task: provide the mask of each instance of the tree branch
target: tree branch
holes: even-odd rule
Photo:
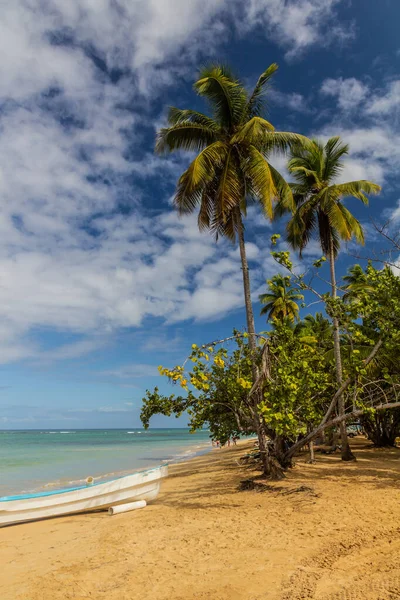
[[[347,389],[354,379],[354,377],[348,377],[343,383],[333,396],[331,403],[320,424],[304,438],[295,443],[286,454],[285,458],[290,459],[295,453],[299,449],[312,440],[320,433],[334,424],[339,423],[343,420],[343,418],[347,419],[355,415],[352,413],[348,413],[348,414],[330,421],[328,420],[336,405],[339,398],[343,393]],[[383,340],[381,338],[375,345],[370,354],[364,362],[366,367],[374,358],[383,344]],[[362,408],[357,414],[361,414],[364,412]]]

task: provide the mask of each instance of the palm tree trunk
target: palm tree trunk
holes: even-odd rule
[[[247,328],[249,336],[249,346],[253,356],[255,356],[256,344],[255,329],[253,309],[252,305],[250,283],[249,270],[246,253],[245,245],[243,224],[240,207],[236,207],[235,210],[236,216],[236,220],[239,242],[240,254],[242,266],[243,279],[244,295],[246,312]],[[257,369],[255,364],[253,361],[253,380],[255,381],[257,377]]]
[[[333,317],[334,354],[335,359],[336,377],[339,388],[343,381],[343,374],[341,356],[339,322],[337,317]],[[341,454],[342,460],[347,461],[356,460],[355,457],[351,451],[348,440],[345,421],[340,422],[341,448]],[[329,256],[332,293],[333,298],[337,298],[337,288],[335,270],[335,260],[333,242],[332,236],[331,235],[330,240]],[[343,393],[338,397],[338,410],[339,416],[344,415],[345,410]]]
[[[247,330],[249,335],[248,342],[252,357],[252,369],[253,383],[257,382],[258,374],[258,369],[255,361],[256,357],[256,342],[254,316],[251,298],[251,294],[249,270],[246,253],[244,234],[244,230],[240,207],[235,207],[235,214],[238,235],[243,277],[244,294],[247,325]],[[259,395],[255,394],[254,402],[255,426],[257,434],[262,465],[263,467],[263,475],[275,478],[275,474],[271,467],[271,462],[268,450],[264,426],[259,415],[258,406],[260,400]]]

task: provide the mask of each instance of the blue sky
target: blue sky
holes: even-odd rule
[[[164,158],[153,156],[155,130],[164,124],[167,105],[205,109],[191,89],[199,65],[212,61],[228,62],[249,86],[272,61],[280,66],[270,93],[269,118],[277,128],[326,137],[340,133],[352,148],[342,180],[368,178],[383,185],[383,194],[372,200],[370,210],[347,203],[366,226],[368,238],[365,255],[381,248],[369,220],[391,218],[394,229],[400,220],[399,192],[396,177],[399,169],[400,47],[397,28],[400,17],[400,4],[392,0],[196,0],[46,0],[10,0],[2,10],[0,29],[0,204],[0,428],[138,427],[141,399],[147,387],[169,388],[157,375],[157,364],[172,365],[181,360],[192,342],[203,343],[226,335],[245,324],[238,249],[198,232],[195,218],[180,220],[170,207],[175,181],[189,158],[182,155]],[[246,229],[255,300],[276,268],[269,254],[269,236],[282,230],[282,223],[267,224],[254,206],[249,212]],[[358,252],[353,245],[341,252],[337,270],[342,274],[353,259],[346,252]],[[185,420],[173,421],[154,419],[154,426],[185,424]],[[305,261],[320,255],[316,244],[311,245]],[[285,159],[277,156],[274,164],[284,172]],[[257,317],[257,327],[264,328],[263,320]]]

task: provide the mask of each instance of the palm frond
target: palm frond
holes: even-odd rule
[[[278,65],[275,63],[273,63],[261,74],[251,95],[247,104],[246,111],[247,117],[259,116],[262,112],[265,106],[264,101],[264,96],[269,82],[271,78],[278,69]]]
[[[277,197],[277,192],[271,172],[270,166],[263,156],[254,146],[250,146],[248,150],[248,154],[245,161],[243,161],[243,169],[245,176],[249,181],[252,192],[260,202],[264,212],[268,218],[272,219],[273,213],[272,201]]]
[[[293,166],[293,161],[290,161],[288,165],[289,170],[291,174],[296,174],[300,172],[305,175],[308,180],[311,180],[310,183],[313,182],[319,189],[322,185],[322,183],[319,177],[317,171],[308,169],[304,166]]]
[[[368,205],[369,201],[365,194],[378,194],[381,190],[380,186],[372,182],[365,180],[358,180],[335,185],[331,186],[333,192],[339,196],[344,197],[353,197],[361,200],[363,204]]]
[[[239,130],[231,139],[231,143],[242,143],[244,142],[258,146],[264,142],[266,135],[274,131],[273,125],[261,117],[255,116],[244,124]]]
[[[287,236],[287,240],[292,248],[299,251],[301,257],[304,249],[312,237],[316,228],[317,222],[316,215],[314,210],[304,210],[303,213],[296,211],[286,226]]]
[[[218,176],[218,181],[215,182],[214,199],[215,198],[213,215],[210,224],[210,230],[216,234],[222,233],[230,239],[234,241],[236,234],[235,220],[232,218],[235,207],[240,207],[243,197],[243,181],[240,176],[241,171],[233,148],[229,148],[224,164]]]
[[[332,246],[334,257],[336,257],[338,253],[340,247],[340,243],[337,234],[335,230],[332,226],[328,216],[325,212],[321,210],[317,210],[318,232],[321,247],[323,254],[328,256],[330,255],[331,243],[332,241]]]
[[[215,176],[217,167],[222,167],[228,151],[228,147],[222,142],[218,141],[208,146],[199,153],[179,179],[177,190],[175,195],[174,202],[181,214],[192,212],[201,200],[202,196],[202,192]]]
[[[168,122],[171,126],[184,123],[193,123],[207,127],[213,130],[217,133],[220,128],[217,122],[210,117],[199,112],[193,110],[187,109],[181,109],[170,106],[168,113]]]
[[[340,136],[336,136],[329,139],[325,145],[323,155],[324,153],[324,167],[320,177],[326,181],[331,181],[339,175],[343,167],[343,163],[340,160],[343,156],[348,154],[349,150],[349,146],[341,141]]]
[[[348,215],[340,208],[345,208],[338,203],[332,202],[328,207],[324,208],[324,214],[327,216],[331,229],[335,230],[339,238],[346,241],[350,240],[352,236],[351,226],[347,217]]]
[[[295,209],[295,204],[293,195],[292,190],[290,186],[286,181],[282,175],[270,164],[269,165],[270,172],[277,194],[276,192],[277,201],[280,205],[280,207],[285,209],[285,211],[293,212]]]
[[[204,187],[204,186],[214,178],[216,169],[222,166],[229,151],[229,147],[221,141],[217,141],[203,149],[192,162],[186,172],[188,175],[188,185],[190,177],[190,190],[200,185]]]
[[[290,287],[290,277],[285,277],[279,274],[266,281],[270,292],[259,295],[259,302],[264,305],[260,313],[261,315],[268,314],[268,319],[272,318],[281,320],[286,319],[293,323],[298,317],[299,307],[295,300],[304,300],[303,296]]]
[[[363,245],[365,243],[364,234],[363,228],[361,224],[351,213],[341,202],[337,202],[336,207],[342,213],[343,218],[346,222],[348,231],[349,231],[351,237],[354,237],[357,242]]]
[[[374,292],[373,286],[369,285],[367,275],[359,263],[349,268],[347,274],[342,278],[345,283],[344,288],[345,292],[343,296],[343,300],[346,301],[352,299],[356,299],[360,292],[365,292],[366,290],[369,294]]]
[[[309,195],[308,187],[302,184],[298,184],[290,182],[288,185],[290,189],[292,195],[293,203],[294,210],[302,205],[307,199]],[[284,200],[279,199],[275,207],[275,216],[280,217],[284,216],[288,212],[294,212],[289,206],[289,209],[287,205]]]
[[[190,178],[187,179],[187,170],[181,176],[178,182],[174,198],[174,203],[180,215],[189,214],[193,212],[201,202],[202,198],[202,190],[198,187],[190,190]]]
[[[258,148],[266,157],[272,152],[282,152],[284,153],[288,151],[293,147],[298,147],[307,144],[309,140],[303,135],[291,132],[273,131],[275,132],[266,133],[264,140],[260,140],[260,145]]]
[[[198,226],[200,231],[204,231],[209,230],[212,218],[214,206],[213,201],[213,196],[208,191],[207,186],[203,191],[201,197],[200,208],[198,216]]]
[[[196,151],[202,150],[206,146],[215,142],[218,138],[216,131],[204,125],[189,122],[185,123],[180,123],[169,128],[163,128],[157,133],[155,151],[160,154],[171,152],[175,150]]]
[[[216,65],[202,69],[199,78],[194,85],[195,91],[200,95],[206,97],[212,106],[215,120],[222,125],[222,127],[228,128],[241,121],[246,105],[246,94],[244,88],[228,69],[220,65]]]
[[[233,210],[222,224],[221,222],[216,232],[216,238],[217,240],[219,235],[226,238],[233,242],[236,240],[237,233],[238,229],[238,225],[237,220],[235,217],[235,213]]]

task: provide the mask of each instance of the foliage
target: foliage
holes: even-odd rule
[[[217,236],[222,235],[234,240],[238,229],[235,207],[245,213],[247,200],[258,201],[267,217],[272,218],[274,200],[278,200],[287,209],[293,209],[293,198],[290,188],[282,176],[268,161],[272,151],[285,151],[293,145],[306,143],[303,136],[288,132],[277,132],[271,123],[265,119],[265,95],[271,78],[277,69],[277,64],[272,64],[260,77],[253,91],[249,93],[241,82],[225,66],[217,65],[203,68],[194,86],[195,91],[207,101],[211,110],[210,116],[191,110],[171,108],[168,115],[169,127],[159,130],[155,150],[160,153],[182,150],[198,153],[187,169],[180,177],[174,200],[176,206],[181,214],[190,213],[199,208],[198,222],[201,230],[208,229]]]
[[[278,274],[266,281],[269,289],[268,293],[261,294],[259,297],[260,303],[264,305],[260,314],[262,315],[266,314],[268,319],[276,319],[282,321],[286,318],[292,322],[298,319],[299,307],[297,300],[304,300],[304,296],[290,287],[290,277]]]
[[[180,388],[180,394],[162,395],[157,388],[144,397],[141,419],[147,429],[153,414],[176,415],[189,414],[191,431],[208,426],[212,436],[223,442],[234,434],[257,433],[265,474],[268,466],[265,438],[269,437],[273,451],[281,465],[286,467],[297,449],[327,428],[341,427],[342,459],[348,450],[345,421],[360,416],[371,429],[397,427],[396,417],[380,411],[400,405],[400,371],[397,358],[400,348],[400,279],[387,267],[380,270],[355,264],[343,279],[343,296],[338,295],[335,271],[335,260],[342,241],[365,242],[361,224],[345,206],[344,200],[350,196],[368,205],[368,195],[378,193],[381,187],[367,180],[337,183],[349,147],[336,136],[324,143],[289,132],[277,132],[265,116],[265,93],[278,65],[272,64],[260,77],[253,91],[249,93],[241,81],[222,65],[205,66],[194,85],[195,91],[209,103],[209,114],[174,108],[169,110],[168,126],[157,133],[156,151],[160,153],[182,150],[197,154],[178,181],[174,202],[180,214],[198,212],[198,227],[234,240],[238,237],[242,264],[248,333],[234,332],[232,337],[198,347],[195,343],[187,360],[171,369],[160,367],[159,372]],[[255,333],[242,219],[249,201],[257,202],[267,217],[272,218],[274,201],[276,215],[291,213],[287,226],[287,242],[301,254],[313,236],[317,237],[324,255],[313,263],[315,274],[329,258],[332,293],[316,291],[306,273],[298,274],[288,250],[273,250],[271,254],[278,264],[289,272],[287,276],[278,274],[267,281],[268,291],[259,297],[272,328],[260,336]],[[268,161],[272,152],[290,150],[288,167],[295,181],[289,185]],[[299,323],[299,304],[306,292],[314,293],[326,313],[306,314]],[[276,246],[280,236],[276,234],[271,237],[272,246]]]
[[[274,330],[269,333],[270,376],[265,382],[263,392],[263,399],[259,407],[267,426],[274,434],[294,439],[300,434],[305,434],[310,426],[314,425],[323,417],[326,399],[332,391],[333,387],[331,369],[327,369],[324,355],[316,350],[317,341],[313,336],[301,337],[286,323],[276,322]]]
[[[391,446],[395,446],[396,442],[396,438],[400,435],[400,408],[383,411],[379,413],[375,411],[375,414],[365,414],[361,419],[361,424],[369,439],[378,447]]]
[[[302,321],[296,325],[295,333],[304,339],[306,339],[310,337],[314,339],[318,350],[327,351],[333,348],[332,331],[332,326],[329,320],[321,313],[318,312],[314,315],[310,314],[306,315]]]
[[[173,395],[167,396],[160,394],[157,388],[152,392],[147,391],[142,408],[141,419],[145,428],[149,427],[150,417],[159,413],[168,416],[173,414],[178,418],[185,410],[189,416],[189,428],[193,431],[206,427],[210,429],[210,434],[213,439],[218,439],[223,443],[232,436],[247,433],[254,433],[255,429],[247,397],[248,391],[252,386],[251,379],[251,363],[248,346],[244,336],[235,332],[233,336],[234,349],[230,352],[224,347],[217,348],[216,344],[199,347],[194,344],[192,350],[184,366],[177,366],[172,369],[159,368],[160,374],[165,375],[174,385],[178,385],[188,393],[185,397]]]
[[[334,183],[344,167],[342,159],[348,152],[348,146],[342,143],[339,137],[334,137],[329,139],[325,145],[315,139],[308,144],[292,148],[291,155],[288,166],[290,172],[294,177],[295,183],[291,184],[295,205],[295,211],[287,226],[287,238],[292,247],[302,252],[316,231],[324,254],[336,256],[340,246],[340,240],[348,241],[353,237],[360,243],[364,243],[364,233],[360,223],[343,204],[343,199],[347,197],[354,197],[366,205],[368,201],[366,194],[377,194],[381,188],[376,184],[366,180],[351,181],[344,183]],[[287,210],[283,203],[279,203],[277,213],[281,214]]]
[[[185,395],[162,396],[157,388],[145,397],[141,416],[144,426],[148,428],[150,419],[156,413],[180,416],[184,411],[188,413],[192,430],[209,426],[212,437],[223,442],[233,435],[256,432],[256,422],[261,422],[266,433],[275,445],[275,455],[283,465],[288,452],[282,451],[282,440],[293,443],[301,436],[321,430],[321,422],[330,425],[333,398],[337,392],[332,349],[331,324],[321,313],[307,315],[297,326],[286,319],[274,321],[274,326],[270,331],[258,336],[259,341],[256,360],[261,382],[258,389],[252,379],[252,356],[246,341],[247,333],[234,332],[231,338],[200,347],[194,344],[191,352],[184,364],[170,369],[160,368],[160,373],[185,391]],[[345,418],[361,414],[366,421],[391,421],[388,416],[376,417],[376,408],[398,401],[400,397],[400,370],[396,359],[400,348],[400,279],[388,268],[379,270],[369,265],[364,271],[365,286],[357,288],[357,297],[335,299],[328,294],[322,296],[328,314],[339,319],[345,383]],[[304,289],[304,275],[288,276],[288,285],[292,288]],[[371,360],[367,359],[379,342],[381,351]],[[291,262],[288,254],[284,253],[283,260]],[[278,262],[283,258],[276,252]]]

